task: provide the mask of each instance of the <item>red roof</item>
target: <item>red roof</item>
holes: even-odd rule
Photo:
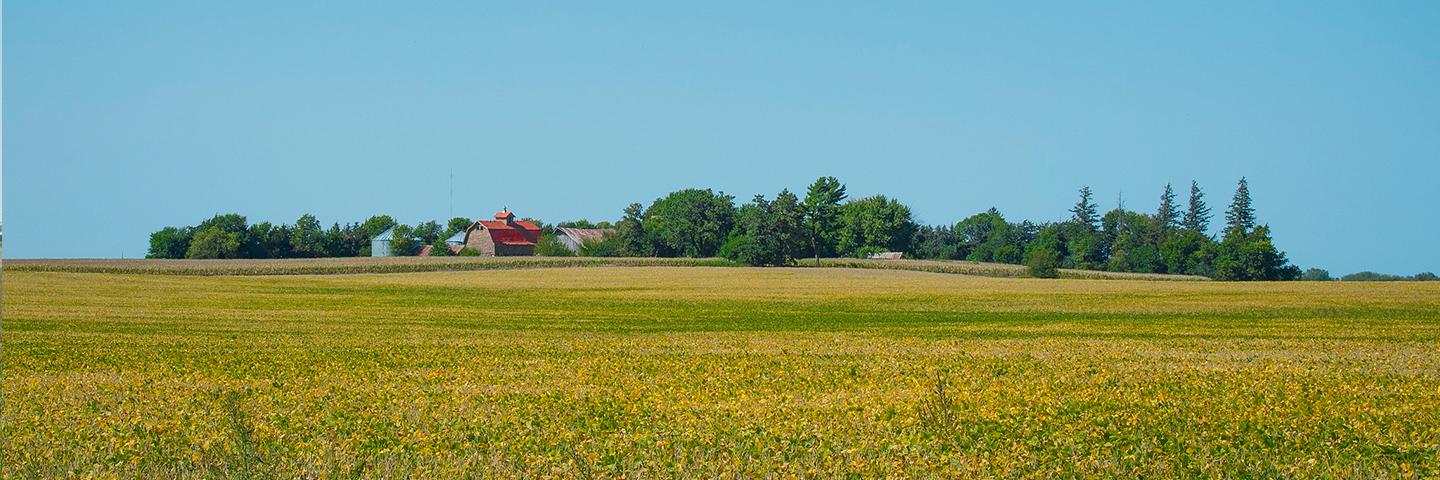
[[[502,220],[481,220],[474,223],[487,231],[495,243],[509,245],[535,245],[540,236],[540,228],[531,222],[525,221],[517,221],[509,222]],[[509,212],[500,212],[512,216]]]
[[[494,216],[495,219],[500,220],[505,220],[510,219],[514,217],[513,213],[507,210],[505,211],[497,212]]]

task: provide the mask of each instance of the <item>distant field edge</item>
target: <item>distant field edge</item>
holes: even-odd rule
[[[627,266],[666,266],[685,267],[708,266],[738,266],[732,261],[715,258],[600,258],[578,257],[356,257],[352,258],[200,260],[116,259],[20,259],[3,261],[3,270],[7,272],[22,271],[217,276],[252,275],[301,275],[399,273],[547,268]]]
[[[3,271],[17,271],[222,276],[227,275],[302,275],[388,273],[582,267],[662,266],[685,267],[732,267],[740,264],[721,258],[609,258],[587,257],[358,257],[352,258],[197,260],[121,259],[16,259],[3,261]],[[901,270],[1005,278],[1022,278],[1027,276],[1027,269],[1021,265],[941,260],[893,260],[826,258],[820,260],[820,267]],[[1198,276],[1128,273],[1060,269],[1061,278],[1080,279],[1191,281],[1204,281],[1210,279]],[[798,262],[799,267],[814,267],[814,261],[809,259]]]
[[[1021,265],[950,260],[892,260],[837,258],[822,258],[819,266],[837,268],[883,269],[903,270],[991,277],[1014,278],[1024,278],[1028,276],[1028,269]],[[1167,281],[1209,281],[1209,278],[1201,276],[1112,272],[1069,269],[1059,269],[1059,277],[1069,279],[1142,280]],[[814,266],[814,259],[800,261],[801,266]]]

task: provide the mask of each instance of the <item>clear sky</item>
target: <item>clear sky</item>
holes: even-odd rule
[[[194,223],[221,211],[289,224],[308,211],[328,225],[386,212],[407,223],[449,216],[448,175],[454,171],[454,213],[482,217],[502,207],[545,220],[617,218],[624,206],[686,187],[712,187],[743,199],[803,188],[820,174],[841,177],[854,197],[883,193],[908,203],[923,223],[951,223],[995,205],[1010,219],[1063,220],[1079,186],[1091,185],[1105,210],[1123,193],[1128,208],[1151,212],[1167,181],[1183,195],[1192,178],[1204,187],[1219,223],[1237,178],[1248,176],[1258,214],[1294,263],[1345,273],[1365,269],[1404,274],[1440,269],[1440,228],[1435,201],[1440,170],[1440,2],[939,2],[620,2],[198,2],[192,1],[6,1],[3,19],[4,253],[8,258],[143,256],[150,230]]]

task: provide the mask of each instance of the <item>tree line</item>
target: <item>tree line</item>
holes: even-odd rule
[[[1142,273],[1192,274],[1224,280],[1287,280],[1300,278],[1301,272],[1274,245],[1269,228],[1257,221],[1245,178],[1240,180],[1226,216],[1226,226],[1218,238],[1207,233],[1212,215],[1198,184],[1192,181],[1188,205],[1178,205],[1172,186],[1166,185],[1154,213],[1143,213],[1117,208],[1101,215],[1089,187],[1080,188],[1078,200],[1066,221],[1044,223],[1008,221],[995,207],[950,225],[918,225],[907,205],[882,195],[847,200],[846,187],[833,177],[822,177],[810,186],[803,199],[785,189],[772,199],[758,194],[749,203],[736,207],[731,196],[705,189],[679,190],[655,201],[647,208],[632,203],[617,224],[618,253],[631,256],[720,256],[753,265],[789,265],[802,259],[835,256],[860,257],[879,252],[906,252],[910,258],[964,260],[1028,265],[1032,277],[1056,277],[1060,268]]]
[[[1240,179],[1225,215],[1225,226],[1218,236],[1208,232],[1212,214],[1198,183],[1191,182],[1187,204],[1181,205],[1167,183],[1152,214],[1117,208],[1101,214],[1089,187],[1082,187],[1067,220],[1053,222],[1009,221],[994,207],[950,225],[919,225],[907,205],[884,195],[850,199],[844,184],[834,177],[820,177],[807,188],[803,198],[785,188],[772,198],[760,194],[737,206],[734,196],[708,189],[693,188],[675,191],[646,205],[631,203],[615,223],[578,221],[557,224],[582,228],[614,228],[614,234],[582,246],[581,255],[592,256],[679,257],[722,257],[755,266],[780,266],[823,257],[861,257],[878,252],[904,252],[910,258],[1025,264],[1033,277],[1056,277],[1060,268],[1129,272],[1200,275],[1222,280],[1292,280],[1303,275],[1274,244],[1268,226],[1258,222],[1245,178]],[[375,215],[365,221],[322,228],[314,216],[306,214],[291,225],[247,224],[244,215],[218,215],[195,226],[165,228],[151,235],[149,258],[289,258],[369,256],[370,239],[393,227],[392,251],[411,255],[423,245],[434,245],[431,255],[450,255],[445,239],[471,225],[471,219],[458,217],[443,224],[433,220],[412,226],[400,224],[387,215]],[[543,227],[538,255],[573,255],[554,239],[554,226],[530,219]]]
[[[411,225],[399,223],[388,215],[374,215],[362,222],[343,224],[335,223],[326,230],[314,215],[304,214],[294,224],[248,223],[246,216],[230,213],[216,215],[193,226],[166,227],[154,232],[150,236],[147,258],[174,259],[310,258],[372,256],[372,239],[393,228],[390,244],[392,255],[413,255],[428,245],[432,256],[471,256],[480,254],[469,248],[454,253],[448,248],[447,239],[471,226],[475,221],[465,217],[455,217],[443,223],[433,220]],[[570,221],[552,225],[530,218],[521,218],[542,226],[542,238],[537,248],[538,255],[558,256],[575,254],[558,243],[553,234],[556,227],[593,228],[612,228],[609,222]],[[616,256],[610,242],[584,245],[580,253],[589,256]]]
[[[1342,276],[1339,280],[1346,281],[1435,281],[1440,280],[1439,276],[1432,272],[1423,272],[1409,276],[1385,274],[1368,271],[1363,271]],[[1314,272],[1316,276],[1320,277],[1323,272],[1323,278],[1314,278],[1312,280],[1330,280],[1328,271]],[[1307,274],[1304,279],[1311,280],[1310,275],[1311,271],[1307,270]]]
[[[248,223],[245,216],[231,213],[217,215],[194,226],[166,227],[151,234],[147,258],[229,259],[236,258],[307,258],[371,256],[371,239],[391,228],[395,228],[392,250],[411,254],[422,245],[440,245],[445,252],[444,240],[474,223],[465,217],[453,218],[443,225],[433,220],[412,226],[398,223],[389,215],[375,215],[362,222],[343,224],[335,223],[326,230],[314,215],[304,214],[293,224]]]

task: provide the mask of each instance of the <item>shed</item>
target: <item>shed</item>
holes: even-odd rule
[[[569,250],[578,253],[582,245],[588,242],[592,242],[601,241],[608,236],[614,233],[615,229],[587,229],[564,227],[557,227],[555,230],[555,235],[558,241]]]
[[[466,231],[462,230],[454,234],[445,241],[448,248],[451,252],[457,254],[465,247],[466,239]]]

